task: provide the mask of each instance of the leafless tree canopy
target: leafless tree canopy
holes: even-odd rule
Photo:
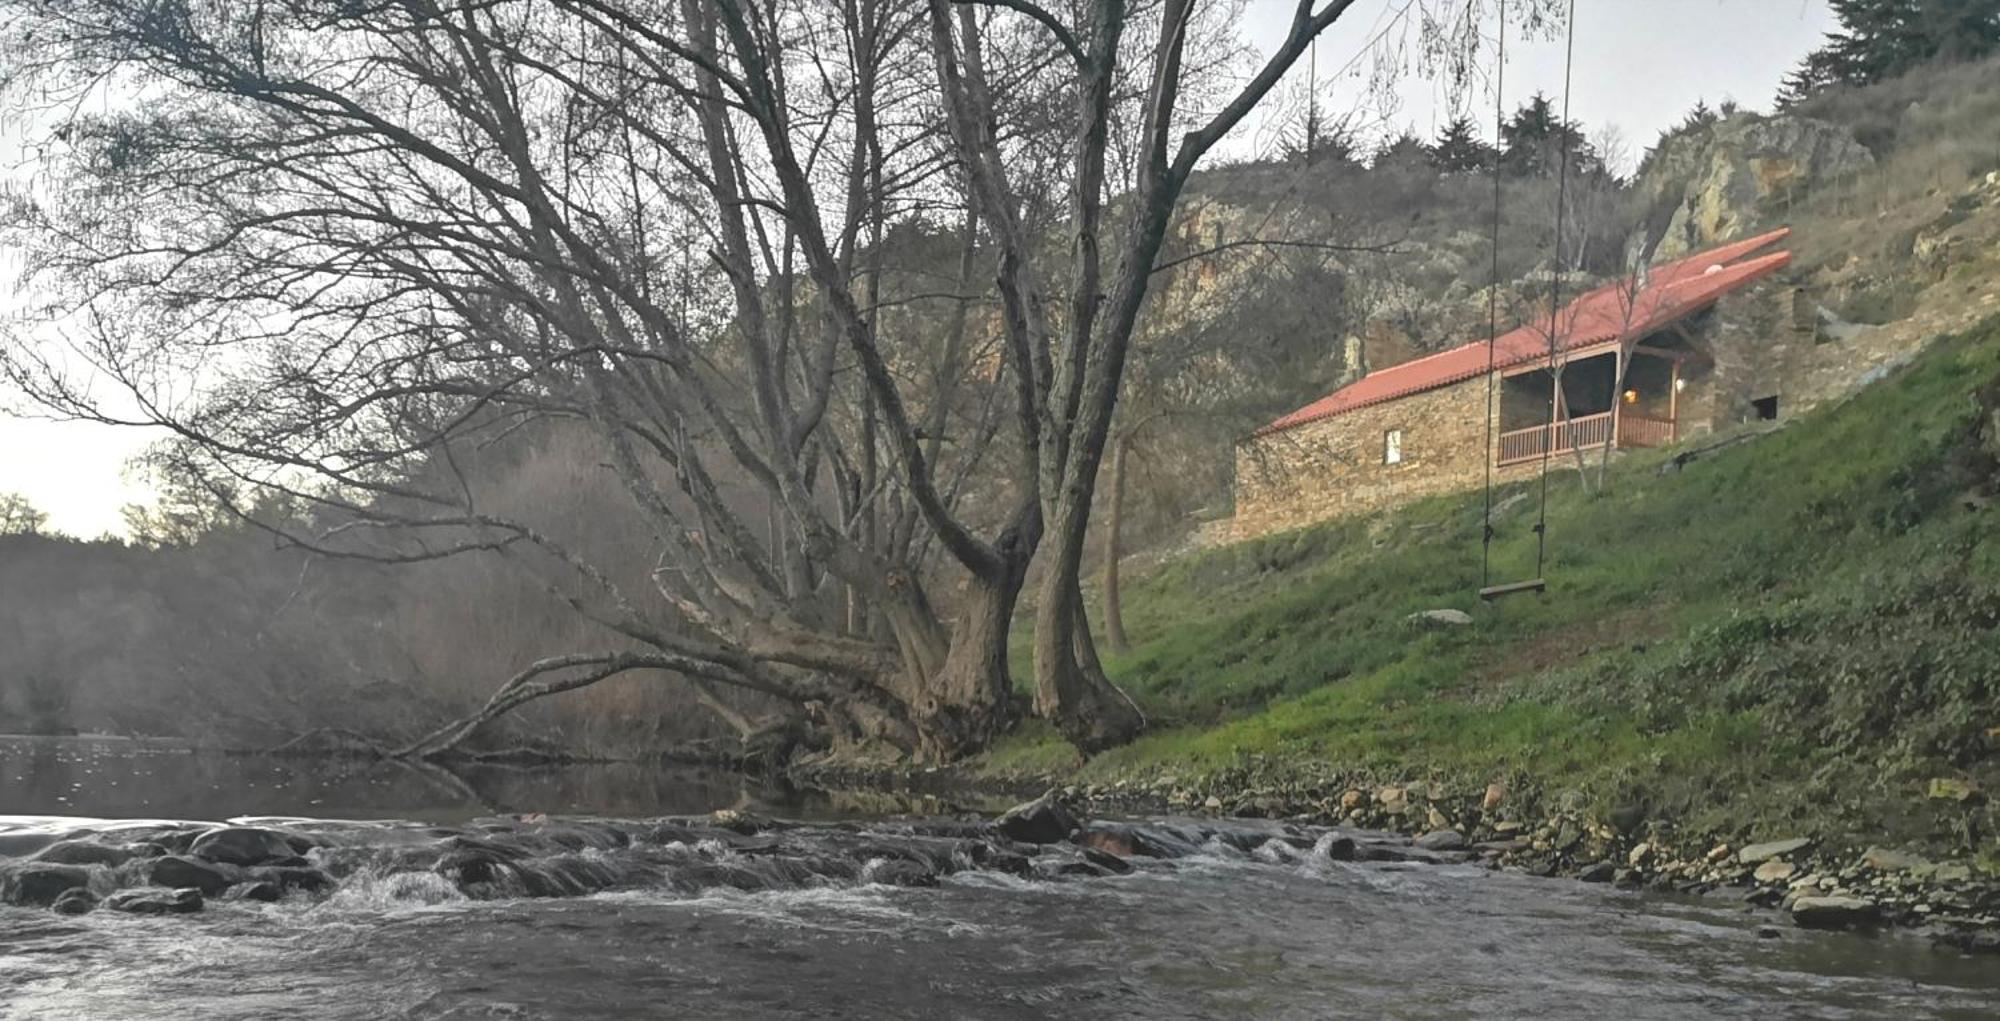
[[[6,94],[34,104],[43,174],[4,220],[61,332],[61,344],[19,344],[7,367],[17,383],[63,414],[167,426],[172,470],[288,541],[328,556],[403,563],[482,553],[513,560],[598,629],[599,647],[557,650],[515,672],[480,711],[411,743],[411,755],[447,749],[514,705],[637,669],[670,671],[698,687],[747,689],[818,718],[843,742],[884,742],[923,759],[947,759],[981,747],[1013,718],[1007,632],[1036,554],[1035,708],[1086,752],[1131,738],[1142,720],[1099,668],[1078,590],[1086,529],[1131,343],[1180,193],[1202,158],[1261,101],[1351,0],[1300,0],[1274,53],[1258,58],[1233,43],[1224,4],[1077,0],[1045,7],[1017,0],[8,0],[0,4]],[[498,486],[481,464],[522,437],[559,437],[642,513],[648,545],[611,543],[549,502]],[[1433,13],[1436,39],[1472,38],[1484,5],[1449,3]],[[81,355],[119,392],[83,388],[65,358]],[[258,496],[284,498],[287,515],[249,514]]]

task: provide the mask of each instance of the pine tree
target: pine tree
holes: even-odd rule
[[[1425,167],[1431,165],[1433,157],[1430,147],[1412,131],[1406,130],[1384,144],[1375,153],[1371,165],[1376,168],[1389,167]]]
[[[1566,158],[1572,172],[1587,174],[1603,169],[1592,146],[1584,139],[1581,125],[1573,121],[1563,122],[1550,98],[1538,92],[1501,125],[1502,163],[1513,173],[1523,176],[1555,176]]]
[[[1864,86],[1898,76],[1925,63],[1973,60],[2000,50],[2000,0],[1829,0],[1841,27],[1782,81],[1778,98],[1779,106],[1789,106],[1833,85]]]
[[[1446,126],[1431,149],[1432,162],[1437,169],[1446,173],[1460,173],[1481,171],[1489,167],[1497,151],[1481,139],[1470,117],[1460,115]]]

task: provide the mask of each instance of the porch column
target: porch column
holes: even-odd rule
[[[1629,355],[1625,346],[1622,342],[1615,353],[1614,376],[1611,385],[1610,403],[1611,407],[1611,421],[1610,426],[1611,446],[1616,449],[1619,445],[1622,418],[1623,388],[1626,381]]]
[[[1670,361],[1671,367],[1669,389],[1669,430],[1668,443],[1677,442],[1678,438],[1678,395],[1680,388],[1680,377],[1679,373],[1680,359],[1674,359]]]

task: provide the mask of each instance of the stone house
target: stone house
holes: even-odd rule
[[[1649,268],[1642,276],[1609,283],[1490,341],[1478,341],[1373,372],[1264,426],[1237,447],[1235,507],[1229,538],[1242,539],[1327,519],[1393,507],[1428,495],[1480,487],[1490,471],[1495,482],[1536,474],[1545,461],[1585,452],[1665,445],[1739,421],[1778,417],[1786,380],[1799,376],[1814,347],[1814,319],[1793,288],[1770,277],[1790,263],[1789,251],[1771,250],[1790,234],[1782,229]]]

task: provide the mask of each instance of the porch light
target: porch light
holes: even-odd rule
[[[1626,389],[1623,393],[1623,400],[1625,404],[1632,405],[1637,404],[1639,397],[1638,392],[1634,389]]]
[[[1677,393],[1685,390],[1687,383],[1686,379],[1677,377],[1674,381],[1674,389]]]

